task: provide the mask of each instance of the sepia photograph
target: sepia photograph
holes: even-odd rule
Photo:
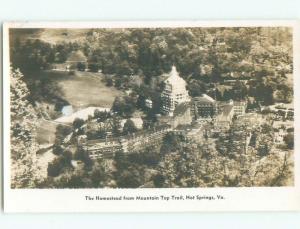
[[[134,229],[172,228],[247,229],[289,229],[300,223],[300,1],[290,0],[264,1],[212,0],[208,1],[190,0],[151,1],[135,0],[80,0],[73,4],[68,1],[54,0],[37,1],[33,0],[21,1],[2,1],[0,9],[1,30],[0,35],[0,67],[2,75],[2,87],[0,95],[2,104],[0,171],[0,229],[16,228],[45,229],[65,228],[80,229],[87,227]]]
[[[294,187],[294,137],[293,28],[286,26],[269,26],[211,27],[102,28],[9,28],[10,136],[10,189],[117,189],[176,188],[259,187]]]

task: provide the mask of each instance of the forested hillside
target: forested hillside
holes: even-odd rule
[[[21,85],[26,94],[21,98],[16,87],[15,105],[26,99],[27,113],[37,114],[35,118],[44,118],[45,113],[51,122],[61,115],[62,106],[70,105],[79,110],[90,106],[111,108],[111,113],[97,111],[86,120],[76,118],[72,124],[64,126],[58,125],[52,136],[54,143],[47,149],[56,158],[47,164],[47,178],[40,182],[37,168],[24,172],[19,163],[23,163],[24,152],[28,155],[33,154],[29,161],[28,165],[34,164],[34,148],[27,154],[22,140],[13,151],[14,167],[19,168],[13,176],[15,180],[14,187],[30,186],[61,188],[88,188],[118,187],[125,188],[152,187],[191,187],[283,186],[292,184],[293,164],[292,156],[294,144],[293,137],[293,127],[286,128],[293,120],[293,71],[292,32],[290,28],[282,27],[243,27],[227,28],[181,28],[109,29],[46,29],[10,30],[10,44],[11,64],[13,69],[21,69],[11,73],[12,81]],[[230,115],[229,128],[225,130],[219,129],[214,120],[205,119],[201,133],[204,137],[192,144],[176,130],[167,134],[157,146],[127,153],[121,150],[115,153],[111,149],[111,159],[101,154],[97,160],[92,160],[82,141],[126,137],[160,126],[159,119],[165,115],[161,111],[165,76],[169,72],[174,64],[184,81],[183,88],[191,99],[206,93],[219,107],[232,105],[229,101],[248,104],[243,113],[250,113],[251,116],[238,119],[238,115]],[[28,122],[19,122],[18,112],[14,111],[16,117],[12,116],[16,125],[12,131],[12,140],[17,140],[25,134],[33,147],[36,143],[35,136],[27,134],[35,131],[36,126],[27,126]],[[131,120],[135,114],[143,123],[140,131]],[[282,137],[281,144],[275,145],[274,138],[280,134],[279,129],[287,133]],[[189,133],[191,127],[183,125],[181,130]],[[120,128],[119,120],[125,120],[124,128]],[[44,140],[51,138],[39,130]],[[288,109],[276,103],[289,103]],[[17,175],[22,172],[25,174],[18,180]],[[146,107],[146,101],[151,101],[151,106]],[[273,127],[275,120],[278,125]],[[26,178],[32,176],[31,181]]]
[[[185,28],[175,29],[171,28],[151,29],[99,29],[87,30],[84,37],[82,29],[78,41],[72,42],[76,39],[69,38],[64,41],[60,40],[56,43],[47,43],[38,39],[32,39],[23,40],[20,34],[17,39],[12,39],[11,59],[14,67],[19,67],[25,71],[51,68],[51,63],[63,63],[71,52],[75,50],[82,50],[88,58],[88,68],[92,71],[100,70],[104,73],[122,76],[136,74],[143,78],[147,84],[151,79],[168,71],[173,64],[177,66],[183,78],[187,79],[193,86],[198,85],[202,91],[208,90],[205,83],[218,82],[228,79],[255,79],[253,87],[263,84],[263,88],[258,87],[255,91],[249,91],[250,95],[261,94],[266,90],[270,95],[279,90],[279,100],[284,100],[289,95],[280,95],[290,87],[287,82],[279,87],[275,86],[287,80],[288,74],[292,72],[292,37],[290,28],[270,28],[254,27],[252,28]],[[71,30],[63,30],[61,37],[68,36]],[[271,103],[273,98],[266,98],[267,102]],[[11,30],[11,37],[15,31]]]

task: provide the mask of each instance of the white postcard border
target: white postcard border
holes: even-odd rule
[[[255,21],[251,20],[223,21],[134,21],[128,22],[124,21],[104,22],[17,22],[4,24],[3,29],[3,106],[4,160],[3,166],[4,170],[4,208],[5,212],[158,212],[213,211],[283,211],[300,210],[300,158],[299,154],[300,144],[300,127],[299,123],[300,113],[300,101],[295,99],[300,97],[300,23],[296,21],[275,20]],[[10,182],[10,108],[9,99],[10,93],[9,70],[9,45],[8,28],[15,28],[87,28],[154,27],[224,27],[227,26],[231,27],[244,26],[289,26],[293,27],[293,50],[294,70],[293,74],[294,84],[295,128],[295,148],[294,152],[295,160],[295,183],[294,187],[262,187],[258,188],[254,187],[246,188],[183,188],[161,189],[10,189]],[[138,196],[147,197],[158,197],[158,200],[88,200],[87,196],[95,198],[97,197],[134,197]],[[172,195],[177,196],[214,196],[217,200],[209,200],[205,199],[199,200],[162,200],[161,196],[172,198]],[[226,199],[218,199],[217,196],[221,196]]]

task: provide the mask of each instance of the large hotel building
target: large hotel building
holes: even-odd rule
[[[184,79],[180,77],[178,72],[177,71],[175,66],[173,66],[168,78],[164,81],[165,85],[165,87],[163,91],[161,96],[162,100],[162,112],[167,115],[172,116],[173,116],[176,106],[184,102],[189,102],[190,98],[188,92],[186,88],[186,83]]]

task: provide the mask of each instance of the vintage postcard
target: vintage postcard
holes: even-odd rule
[[[299,128],[300,24],[296,21],[205,21],[159,22],[104,22],[6,23],[3,30],[4,134],[4,207],[6,212],[158,212],[191,211],[279,211],[300,210],[299,169]]]

